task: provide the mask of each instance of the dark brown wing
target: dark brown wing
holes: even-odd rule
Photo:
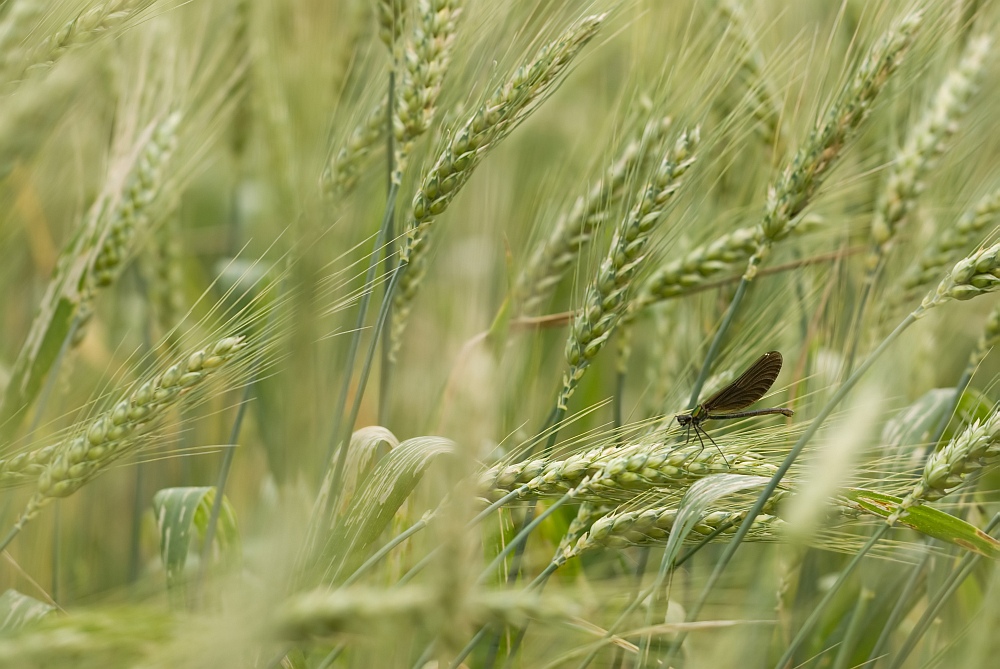
[[[782,355],[776,351],[771,351],[764,354],[759,358],[738,378],[730,384],[719,391],[702,404],[707,412],[721,411],[723,412],[740,410],[753,404],[766,394],[779,374],[782,364]]]

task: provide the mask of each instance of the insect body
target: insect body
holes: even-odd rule
[[[704,421],[719,419],[733,419],[763,415],[781,414],[787,416],[793,416],[793,411],[786,408],[770,408],[742,411],[762,398],[770,388],[779,374],[782,364],[782,355],[776,351],[771,351],[762,355],[738,378],[698,405],[691,412],[675,415],[679,425],[685,428],[686,443],[692,428],[704,448],[704,443],[701,438],[702,433],[722,452],[701,425]]]

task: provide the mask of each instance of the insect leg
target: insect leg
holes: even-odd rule
[[[696,423],[691,423],[694,430],[695,435],[698,439],[700,446],[699,450],[686,458],[685,457],[685,462],[690,459],[695,459],[705,450],[705,445],[701,435],[705,431]]]
[[[728,467],[730,463],[729,462],[722,450],[718,445],[704,429],[701,429],[705,436],[714,445]]]

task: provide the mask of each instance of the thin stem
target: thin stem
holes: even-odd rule
[[[648,561],[650,550],[649,546],[640,548],[640,554],[634,575],[634,587],[632,595],[633,598],[637,597],[640,590],[645,571]],[[616,649],[612,665],[612,669],[620,669],[624,661],[624,649],[619,646]]]
[[[849,376],[853,367],[861,337],[861,331],[864,318],[874,283],[875,279],[875,273],[871,272],[866,275],[863,284],[857,311],[854,320],[854,326],[849,332],[850,341],[848,353],[843,374],[845,378]]]
[[[19,533],[24,525],[19,522],[13,526],[6,536],[0,542],[0,552],[4,551],[12,541]]]
[[[848,669],[851,653],[856,644],[866,616],[868,606],[873,597],[873,592],[863,587],[860,592],[845,633],[834,662],[833,669]]]
[[[327,464],[333,459],[341,436],[343,414],[346,407],[351,385],[353,369],[356,359],[373,289],[380,250],[386,242],[386,232],[393,218],[398,187],[394,182],[390,187],[382,222],[373,247],[365,277],[364,287],[361,293],[355,326],[352,334],[345,363],[339,398],[334,413],[334,420],[331,432],[331,442],[328,449]],[[385,309],[385,302],[392,302],[389,298],[390,292],[387,285],[383,305]],[[372,335],[377,337],[377,332]]]
[[[389,85],[386,115],[387,177],[387,199],[392,194],[394,187],[400,181],[396,174],[394,132],[393,126],[395,110],[395,76],[397,64],[394,58],[393,67],[389,74]],[[384,338],[382,344],[378,401],[378,424],[385,425],[388,421],[389,391],[392,367],[390,359],[392,348],[392,344],[389,338]],[[386,276],[393,270],[395,253],[395,237],[394,214],[384,222],[384,237],[385,247],[383,265]],[[392,316],[390,302],[389,312],[386,318],[386,327],[391,330]]]
[[[626,379],[626,372],[623,370],[617,370],[616,377],[615,392],[613,398],[613,428],[617,436],[618,443],[621,444],[623,438],[621,432],[621,428],[623,424],[623,398]]]
[[[143,488],[145,468],[143,462],[137,462],[134,480],[135,489],[133,499],[132,519],[128,579],[129,584],[135,583],[139,578],[141,558],[141,544],[142,524],[145,509]]]
[[[456,669],[461,666],[463,661],[473,651],[475,647],[492,627],[492,625],[488,624],[483,626],[464,648],[459,653],[453,661],[449,665],[449,669]]]
[[[563,495],[541,514],[529,523],[503,548],[486,569],[482,572],[477,580],[477,584],[483,584],[489,577],[518,546],[526,542],[529,535],[533,531],[559,508],[574,497],[572,491]]]
[[[477,585],[482,585],[489,576],[497,570],[511,553],[517,550],[518,554],[506,578],[507,583],[511,583],[511,577],[516,578],[520,561],[528,536],[546,519],[565,503],[572,499],[574,493],[570,492],[564,495],[553,503],[548,509],[525,525],[511,541],[506,545],[477,579]],[[475,645],[489,630],[493,625],[484,625],[477,633],[473,639],[459,654],[453,661],[451,666],[458,666],[471,652]],[[499,643],[499,634],[492,642],[484,667],[490,667],[495,662]],[[533,514],[535,507],[534,503],[528,510],[527,514]]]
[[[524,485],[510,492],[500,499],[493,503],[481,512],[465,526],[468,531],[473,528],[498,509],[510,501],[518,497],[527,491],[528,487]],[[406,573],[397,583],[397,587],[403,585],[411,580],[436,557],[442,550],[441,546],[432,550]]]
[[[920,307],[905,318],[883,341],[865,361],[841,386],[803,433],[758,497],[732,539],[727,546],[698,598],[689,611],[686,620],[691,623],[696,620],[712,589],[733,557],[766,503],[800,453],[839,404],[874,363],[905,330],[923,314],[923,308]],[[668,659],[672,659],[683,642],[686,634],[682,632],[677,637],[672,645]]]
[[[317,667],[317,669],[329,669],[336,660],[342,653],[345,647],[342,643],[330,651],[330,652],[320,663]]]
[[[945,602],[965,580],[981,559],[980,555],[968,552],[962,559],[927,607],[917,624],[911,631],[891,664],[889,669],[898,669],[904,662],[922,638],[927,629],[932,623]],[[984,531],[990,534],[1000,523],[1000,512],[991,519]]]
[[[697,406],[699,397],[711,370],[714,361],[721,347],[722,342],[733,322],[737,311],[749,286],[750,281],[744,276],[738,285],[736,291],[722,322],[714,337],[692,390],[688,405],[688,410],[692,410]]]
[[[636,594],[633,599],[623,612],[606,631],[602,643],[611,637],[643,601],[655,591],[657,585],[654,583]],[[674,564],[674,568],[681,566],[722,533],[732,527],[733,523],[725,522],[705,537],[677,560]],[[579,666],[578,669],[586,669],[599,653],[605,644],[601,643],[589,654]]]
[[[531,620],[528,620],[519,628],[511,643],[503,669],[512,669],[518,652]],[[562,564],[554,559],[526,588],[526,591],[542,590],[550,577]]]
[[[910,600],[924,570],[929,561],[931,553],[927,550],[918,564],[914,566],[888,617],[880,635],[868,658],[867,666],[873,668],[880,658],[889,639],[908,607]]]
[[[60,596],[60,581],[61,561],[60,557],[61,551],[61,500],[56,500],[53,511],[53,527],[52,560],[51,576],[52,580],[50,595],[52,601],[58,603]]]
[[[430,552],[401,577],[397,582],[396,587],[401,587],[408,583],[426,567],[439,553],[441,549],[435,549]]]
[[[250,401],[254,383],[255,374],[253,374],[250,381],[244,389],[244,393],[232,427],[228,444],[224,451],[215,488],[215,492],[202,548],[199,572],[199,589],[203,582],[207,570],[219,516],[221,512],[224,495],[243,421]]]
[[[970,384],[975,369],[968,365],[955,387],[955,392],[953,397],[944,410],[932,436],[927,445],[925,457],[930,455],[937,447],[944,434],[951,419],[961,400],[962,395]]]
[[[657,595],[662,589],[662,585],[666,579],[667,573],[672,569],[670,551],[665,550],[661,562],[658,572],[653,584],[653,592],[646,612],[645,627],[651,627],[653,613],[657,600]],[[649,651],[649,647],[652,641],[652,633],[642,635],[640,642],[637,655],[636,667],[642,668],[646,666]],[[663,666],[671,666],[667,664]]]
[[[346,587],[354,583],[369,569],[376,564],[394,548],[402,543],[411,536],[423,529],[427,524],[426,520],[420,519],[406,530],[395,537],[375,553],[351,574],[343,583],[342,587]]]
[[[339,450],[331,483],[331,490],[327,504],[327,510],[337,508],[341,492],[341,481],[346,462],[351,433],[359,412],[364,393],[378,346],[379,338],[384,329],[393,295],[408,264],[400,262],[393,270],[376,322],[368,350],[363,363],[351,409],[339,439]],[[335,435],[331,444],[331,457],[338,444],[337,437]]]
[[[202,587],[209,563],[213,543],[224,498],[226,488],[241,430],[257,379],[261,362],[261,355],[256,355],[231,430],[228,445],[224,452],[215,488],[215,494],[203,541],[198,579],[198,590]],[[271,336],[276,323],[279,301],[272,306],[260,337],[265,340]],[[283,279],[281,290],[282,294],[286,286]]]
[[[559,431],[559,424],[565,414],[564,404],[558,400],[556,405],[548,417],[542,431],[550,430],[543,451],[543,456],[547,456],[553,450]],[[515,550],[515,554],[505,580],[508,586],[515,582],[519,575],[525,549],[527,544],[526,540],[519,543]],[[493,669],[499,650],[500,635],[499,631],[491,640],[487,655],[483,665],[484,669]],[[537,500],[532,500],[522,520],[516,536],[520,536],[532,521],[537,507]]]

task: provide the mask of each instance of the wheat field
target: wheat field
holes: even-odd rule
[[[992,667],[1000,621],[1000,357],[1000,166],[1000,9],[984,0],[509,0],[7,0],[0,4],[0,558],[0,668],[438,668]]]

